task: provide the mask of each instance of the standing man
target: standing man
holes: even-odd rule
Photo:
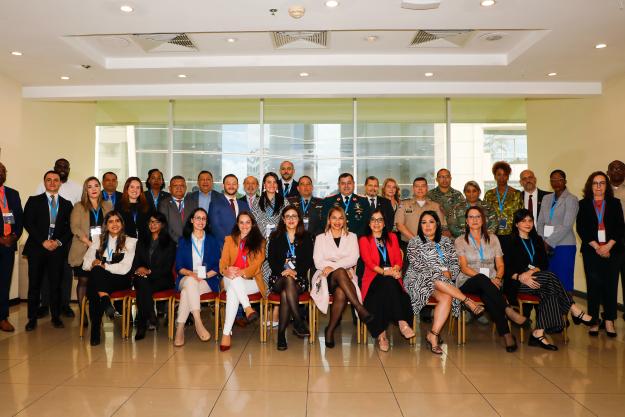
[[[179,175],[175,175],[170,181],[170,197],[159,202],[158,210],[165,215],[168,225],[168,231],[173,240],[177,243],[182,234],[183,228],[191,212],[197,208],[197,200],[185,195],[187,187],[185,178]]]
[[[80,201],[82,196],[82,184],[79,184],[69,179],[70,169],[70,164],[68,160],[61,157],[60,159],[56,160],[54,165],[53,170],[58,173],[61,179],[61,183],[59,191],[59,195],[70,202],[73,205]],[[46,189],[44,183],[40,183],[36,191],[36,195],[42,194]]]
[[[253,176],[248,176],[243,180],[243,185],[245,192],[245,197],[247,204],[251,208],[255,201],[258,197],[259,182],[257,178]]]
[[[450,217],[453,216],[453,209],[457,204],[465,202],[465,197],[461,192],[451,187],[451,183],[452,179],[450,171],[446,168],[442,168],[437,171],[436,177],[437,187],[436,187],[428,192],[427,197],[434,202],[438,203],[441,207],[442,210],[445,215],[446,222],[449,223]],[[448,237],[452,237],[449,233]]]
[[[550,193],[537,188],[537,180],[533,171],[527,169],[520,172],[520,185],[524,188],[521,192],[521,197],[523,201],[523,207],[529,210],[533,215],[536,222],[541,208],[543,197]]]
[[[104,200],[111,202],[112,207],[115,207],[116,203],[121,200],[122,196],[121,192],[117,191],[118,183],[118,179],[117,175],[113,172],[110,171],[103,174],[102,179],[102,195]]]
[[[625,216],[625,163],[619,160],[614,160],[609,164],[607,173],[614,192],[614,197],[618,198],[621,202],[624,214]],[[621,283],[624,299],[625,301],[625,256],[620,266]],[[625,321],[625,312],[622,317]]]
[[[198,186],[198,190],[190,193],[188,197],[194,201],[197,207],[201,207],[208,213],[211,203],[214,197],[219,196],[219,193],[213,190],[213,176],[211,172],[204,170],[198,174],[197,182]]]
[[[309,231],[314,239],[319,234],[323,232],[322,226],[324,222],[321,217],[323,209],[323,201],[321,198],[313,197],[313,188],[312,179],[308,176],[304,175],[299,178],[297,189],[300,196],[298,197],[294,196],[288,198],[288,203],[298,208],[302,212],[305,229]]]
[[[279,169],[281,178],[278,183],[279,187],[279,191],[284,197],[286,200],[290,197],[298,197],[299,193],[297,189],[298,183],[293,178],[295,171],[293,163],[289,161],[283,161],[280,165]]]
[[[0,210],[2,215],[0,218],[0,330],[7,332],[12,332],[15,330],[13,326],[9,321],[9,295],[16,251],[17,249],[17,242],[21,236],[23,229],[23,213],[19,193],[15,190],[4,185],[6,178],[7,171],[4,165],[0,162]]]
[[[365,227],[369,220],[370,214],[369,205],[366,198],[354,194],[355,183],[352,174],[348,173],[342,173],[338,179],[338,183],[339,193],[325,198],[323,201],[322,222],[322,226],[324,230],[327,220],[328,211],[333,207],[342,207],[346,214],[347,226],[350,232],[354,233],[358,236],[362,236],[365,231]]]
[[[216,237],[218,242],[222,245],[226,236],[231,233],[237,217],[240,212],[247,211],[251,211],[245,196],[237,200],[238,178],[233,174],[227,174],[223,179],[223,194],[217,193],[208,213],[208,219],[210,226],[211,233]]]
[[[47,272],[52,323],[55,328],[63,328],[65,324],[60,320],[61,296],[61,278],[63,271],[63,267],[67,262],[67,251],[72,235],[70,227],[70,216],[73,204],[59,195],[61,183],[60,175],[55,171],[48,171],[44,176],[45,192],[29,198],[24,208],[24,226],[29,234],[23,253],[28,256],[28,273],[29,277],[28,300],[28,322],[26,326],[26,331],[33,331],[37,325],[37,310],[40,298],[40,289],[43,273]]]
[[[428,187],[427,180],[423,177],[418,177],[413,182],[413,198],[402,200],[395,214],[395,223],[400,234],[404,250],[411,238],[417,235],[420,216],[423,212],[428,210],[436,212],[440,219],[443,231],[447,230],[447,225],[445,216],[439,203],[432,201],[427,197],[428,191]]]
[[[368,176],[365,181],[365,192],[371,213],[377,208],[381,209],[385,224],[385,228],[389,233],[393,231],[395,214],[390,201],[386,198],[378,195],[379,187],[379,181],[377,177],[373,176]]]

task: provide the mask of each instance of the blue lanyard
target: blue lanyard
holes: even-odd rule
[[[387,261],[387,249],[385,244],[384,243],[380,244],[380,242],[376,240],[376,245],[379,252],[381,256],[384,263],[388,262]]]
[[[158,201],[160,196],[160,192],[157,193],[155,197],[151,190],[150,189],[150,193],[152,197],[154,204],[155,208],[158,208]]]
[[[137,225],[137,218],[138,212],[137,210],[133,210],[132,212],[133,220],[136,227]]]
[[[598,223],[601,224],[602,222],[605,210],[605,200],[602,201],[601,209],[599,212],[596,207],[595,205],[594,207],[594,201],[593,204],[598,220]]]
[[[100,212],[101,210],[101,208],[98,208],[98,210],[91,209],[91,211],[93,214],[95,222],[95,225],[98,226]]]
[[[351,193],[348,197],[348,201],[346,205],[343,198],[342,201],[345,213],[347,214],[351,203]]]
[[[555,196],[555,192],[554,194],[554,198],[551,205],[550,210],[549,218],[550,220],[551,221],[554,214],[555,208],[557,204],[557,199]]]
[[[301,199],[301,205],[303,214],[307,214],[308,209],[310,205],[310,199],[305,205],[305,201],[302,197]]]
[[[116,203],[116,194],[114,191],[110,196],[105,190],[104,193],[104,199],[105,201],[109,201],[109,199],[114,207]]]
[[[479,249],[476,242],[474,238],[470,233],[469,236],[475,249],[478,249],[481,262],[482,261],[484,261],[484,252],[481,238],[480,241]]]
[[[204,246],[205,236],[202,238],[201,243],[201,252],[198,248],[195,243],[195,241],[192,235],[191,240],[194,252],[197,254],[201,261],[202,262],[203,262],[204,250]]]
[[[6,194],[6,190],[3,194],[3,207],[7,209],[8,209],[8,204]]]
[[[112,260],[114,249],[109,248],[109,242],[107,242],[107,259],[108,263],[112,263]]]
[[[434,242],[436,250],[438,253],[439,258],[443,264],[445,263],[445,259],[444,254],[439,244]]]
[[[531,250],[530,249],[525,242],[525,240],[521,238],[521,240],[530,259],[530,263],[533,264],[534,260],[535,252],[535,248],[532,240],[530,239],[529,238]]]
[[[51,196],[48,200],[48,202],[50,213],[50,217],[55,220],[58,212],[58,194],[56,200],[56,201],[56,205],[54,208],[52,205],[52,198]]]
[[[288,234],[289,233],[285,233],[286,238],[289,249],[288,254],[289,257],[295,257],[295,244],[290,242]]]
[[[507,186],[505,191],[502,199],[497,188],[495,189],[496,195],[498,201],[499,209],[500,213],[503,213],[504,205],[507,196],[508,188]]]

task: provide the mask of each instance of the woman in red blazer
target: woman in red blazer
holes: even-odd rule
[[[401,276],[403,263],[400,247],[396,235],[386,231],[382,212],[378,207],[372,214],[364,236],[359,239],[360,255],[365,266],[361,289],[365,308],[375,317],[367,326],[372,336],[378,340],[380,350],[388,352],[389,344],[386,334],[386,329],[391,322],[398,324],[401,334],[407,339],[414,337],[415,333],[408,323],[412,316],[409,296],[404,290]]]

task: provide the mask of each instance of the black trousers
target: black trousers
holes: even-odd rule
[[[621,256],[620,268],[619,269],[620,274],[621,278],[621,284],[623,297],[624,303],[625,301],[625,256]]]
[[[63,307],[69,306],[71,299],[71,292],[73,280],[73,269],[66,261],[62,272],[60,285],[61,287],[60,301],[60,305]],[[41,288],[41,306],[49,306],[50,292],[48,282],[49,281],[43,278]]]
[[[28,294],[28,319],[37,319],[37,311],[39,306],[42,281],[46,280],[49,288],[49,305],[52,318],[58,318],[60,314],[61,290],[61,278],[63,271],[63,265],[66,261],[65,253],[58,249],[52,252],[46,251],[29,255],[28,260],[28,279],[29,283]]]
[[[373,315],[373,319],[367,326],[372,336],[376,338],[392,323],[396,323],[399,321],[407,321],[410,325],[413,315],[409,296],[402,288],[398,280],[388,276],[377,275],[374,279],[369,288],[363,304],[369,313]]]
[[[508,304],[502,292],[492,283],[491,279],[482,274],[477,274],[469,279],[459,288],[463,293],[477,295],[482,299],[486,310],[494,321],[499,335],[501,336],[511,332],[506,318],[505,309]]]
[[[155,318],[154,304],[153,297],[153,293],[173,288],[173,284],[171,280],[163,280],[151,279],[151,277],[140,277],[135,275],[133,278],[133,285],[136,292],[137,315],[136,319],[139,327],[146,326],[148,320]]]
[[[596,320],[599,316],[599,311],[601,304],[603,307],[605,320],[615,320],[617,315],[618,278],[623,258],[623,253],[614,253],[608,258],[603,258],[592,252],[582,252],[586,279],[587,291],[588,313]]]
[[[131,281],[129,276],[125,275],[119,275],[113,274],[100,267],[95,267],[90,271],[87,287],[87,295],[89,302],[89,308],[92,330],[99,332],[101,322],[103,313],[103,306],[101,304],[101,298],[99,292],[110,294],[114,292],[129,289],[131,286]]]
[[[15,252],[13,248],[9,248],[4,246],[0,246],[0,321],[8,318],[9,314],[9,295],[13,270],[15,257]]]

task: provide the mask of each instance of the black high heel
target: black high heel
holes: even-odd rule
[[[439,355],[442,355],[444,352],[442,348],[441,348],[439,344],[435,345],[432,344],[429,340],[426,334],[425,340],[426,344],[432,353]],[[437,342],[441,341],[440,340],[440,335],[432,330],[428,331],[437,338]]]
[[[277,349],[278,351],[282,351],[287,350],[288,347],[286,337],[284,333],[280,334],[279,332],[278,336],[277,345]]]
[[[571,315],[572,320],[575,325],[579,325],[583,323],[584,325],[588,326],[592,326],[594,323],[594,319],[592,318],[589,320],[583,320],[583,317],[586,313],[582,311],[576,316]]]
[[[335,346],[335,341],[333,340],[329,340],[327,335],[328,327],[325,327],[324,332],[325,340],[325,344],[326,348],[334,348]]]
[[[485,309],[484,307],[476,304],[474,304],[474,308],[469,307],[468,303],[469,301],[473,302],[472,301],[469,297],[465,297],[465,299],[461,302],[465,308],[471,312],[474,316],[479,317],[484,313]]]
[[[513,344],[511,345],[506,345],[505,348],[508,353],[510,353],[515,352],[518,348],[516,336],[512,335],[513,340]]]

